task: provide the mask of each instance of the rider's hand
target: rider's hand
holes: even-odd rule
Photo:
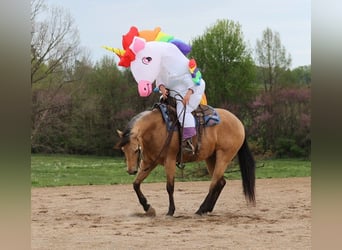
[[[191,89],[189,89],[186,94],[183,98],[183,104],[186,105],[189,103],[190,97],[193,93],[193,90]]]
[[[160,92],[161,91],[163,98],[164,99],[166,99],[168,95],[168,91],[165,87],[164,85],[160,85],[159,88]]]

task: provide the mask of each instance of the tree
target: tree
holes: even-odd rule
[[[311,65],[307,65],[305,66],[301,66],[296,68],[292,70],[292,74],[298,84],[307,85],[311,83]]]
[[[206,29],[205,33],[192,41],[192,50],[190,56],[195,58],[204,78],[206,82],[206,92],[209,104],[216,106],[240,105],[245,103],[250,99],[253,94],[254,65],[251,54],[243,40],[243,35],[240,24],[227,20],[218,20],[214,25]]]
[[[81,82],[73,85],[77,85],[81,86],[72,96],[72,108],[67,128],[67,137],[64,138],[66,147],[68,153],[86,154],[109,155],[120,153],[113,150],[113,146],[118,139],[116,129],[124,129],[128,121],[136,114],[153,106],[152,99],[156,102],[155,98],[144,98],[138,97],[136,84],[129,70],[122,71],[117,68],[114,58],[105,56],[91,69],[87,70],[81,62],[78,63],[79,67],[75,70],[75,74],[86,70],[88,73],[84,75]],[[154,96],[159,98],[159,95]]]
[[[63,118],[68,114],[71,101],[71,94],[70,89],[64,89],[65,83],[73,81],[70,77],[71,68],[74,68],[76,60],[80,50],[78,49],[79,43],[79,38],[78,31],[70,14],[65,10],[59,7],[48,8],[45,4],[43,0],[31,0],[31,77],[32,99],[32,125],[31,136],[32,148],[39,148],[41,144],[41,135],[46,133],[54,127],[59,126],[55,131],[63,131],[64,127],[62,116]],[[43,137],[44,140],[48,137]]]
[[[262,70],[262,76],[264,85],[264,89],[266,92],[271,91],[279,84],[279,79],[282,73],[286,72],[289,68],[291,64],[291,55],[286,53],[286,49],[281,43],[280,36],[278,32],[272,31],[269,27],[263,33],[261,41],[257,39],[255,53],[256,51],[256,60],[258,65]]]
[[[31,3],[31,79],[31,85],[44,79],[54,73],[61,73],[61,69],[69,67],[74,61],[79,52],[79,37],[78,30],[71,15],[64,8],[57,7],[47,8],[44,4],[42,0],[33,0]],[[38,17],[43,18],[42,12],[45,14],[45,19],[39,19]]]
[[[307,86],[293,86],[289,87],[275,89],[271,92],[264,92],[259,95],[251,105],[251,114],[253,122],[249,129],[251,136],[250,138],[255,140],[262,148],[264,152],[270,150],[278,156],[283,157],[309,157],[311,152],[311,139],[310,135],[311,113],[310,107],[311,99],[311,89]]]

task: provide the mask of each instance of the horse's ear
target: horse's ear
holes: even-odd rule
[[[116,143],[113,147],[114,150],[120,149],[120,142]]]
[[[122,131],[117,129],[116,131],[119,137],[122,138],[123,136],[123,132]],[[119,142],[114,145],[113,149],[120,149],[120,143],[121,139]]]
[[[133,52],[134,54],[138,54],[137,53],[145,48],[146,40],[142,38],[135,36],[132,43],[129,47]]]
[[[123,136],[123,132],[119,130],[116,130],[116,131],[120,138],[124,137]]]

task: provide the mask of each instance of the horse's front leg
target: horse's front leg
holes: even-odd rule
[[[168,211],[166,215],[169,216],[173,216],[175,211],[174,194],[174,184],[176,168],[176,162],[174,161],[170,161],[165,164],[166,177],[167,177],[166,189],[168,193],[169,199],[169,206]]]
[[[148,204],[146,197],[145,197],[140,188],[141,184],[144,180],[150,173],[155,167],[156,166],[145,168],[143,166],[144,164],[142,163],[139,171],[138,174],[133,183],[133,187],[135,191],[139,201],[147,215],[154,216],[155,216],[155,211],[150,204]]]
[[[167,180],[167,183],[166,187],[169,197],[169,207],[167,215],[169,216],[173,216],[173,215],[175,211],[175,206],[173,194],[174,194],[174,177],[173,180]]]

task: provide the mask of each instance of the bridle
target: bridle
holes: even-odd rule
[[[138,155],[137,160],[137,165],[139,169],[140,167],[140,163],[142,159],[143,161],[143,156],[142,152],[141,147],[142,146],[138,145],[138,149],[135,151]]]
[[[171,129],[168,133],[168,135],[166,139],[162,148],[155,159],[150,163],[148,167],[144,168],[143,171],[147,171],[155,165],[160,158],[162,154],[168,147],[170,143],[173,133],[173,131],[178,121],[179,120],[175,120],[172,124]],[[137,155],[138,153],[137,164],[138,168],[140,169],[141,162],[144,158],[142,150],[140,145],[138,145],[138,149],[136,151]]]

